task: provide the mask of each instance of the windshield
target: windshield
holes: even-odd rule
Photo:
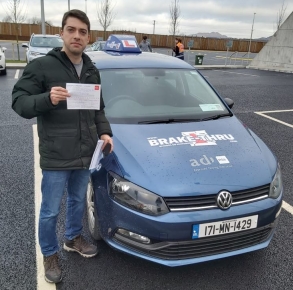
[[[103,50],[105,46],[105,43],[107,42],[96,42],[92,45],[92,49],[93,51],[98,50]]]
[[[57,37],[47,37],[43,36],[45,37],[34,37],[32,40],[30,45],[34,47],[51,47],[49,48],[62,47],[63,45],[63,41],[61,38]]]
[[[154,120],[183,119],[203,119],[218,115],[225,115],[230,113],[214,91],[196,70],[174,69],[117,69],[115,70],[100,70],[101,75],[102,93],[105,105],[105,112],[111,123],[139,123]]]

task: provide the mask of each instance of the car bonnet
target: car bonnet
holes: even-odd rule
[[[130,124],[112,124],[112,129],[114,134],[115,158],[124,178],[140,186],[163,196],[193,195],[197,192],[204,194],[213,194],[223,189],[233,191],[241,190],[270,183],[276,167],[276,160],[274,156],[262,141],[256,142],[257,136],[251,134],[249,130],[235,117],[201,122],[142,125]]]
[[[44,54],[45,55],[54,48],[50,47],[32,47],[31,46],[30,51],[39,52],[40,54]]]

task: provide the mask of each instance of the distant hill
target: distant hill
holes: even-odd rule
[[[190,36],[197,37],[213,38],[224,39],[239,39],[237,38],[232,38],[222,34],[218,32],[212,32],[208,33],[198,33],[190,35]],[[266,37],[254,38],[251,40],[260,41],[265,41],[265,42],[270,40],[271,36],[270,37]],[[244,38],[241,39],[245,40],[249,40],[250,39]]]
[[[269,41],[271,39],[271,35],[270,37],[263,37],[256,39],[253,40],[265,41]]]
[[[200,37],[213,38],[229,38],[225,35],[223,35],[217,32],[212,32],[208,33],[198,33],[191,35],[194,36]]]

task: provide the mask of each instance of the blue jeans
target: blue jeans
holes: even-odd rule
[[[42,199],[39,222],[39,242],[43,256],[48,256],[52,255],[58,251],[58,243],[56,231],[57,220],[63,195],[67,184],[67,191],[68,195],[67,200],[66,225],[65,238],[71,240],[81,234],[82,228],[82,220],[85,208],[86,192],[90,174],[90,170],[74,170],[54,171],[42,170],[43,175],[41,188],[42,192]]]

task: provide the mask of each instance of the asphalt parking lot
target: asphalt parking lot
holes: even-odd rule
[[[258,53],[250,53],[248,56],[248,52],[222,51],[210,51],[194,50],[190,50],[187,48],[185,48],[184,55],[184,60],[192,65],[195,65],[195,61],[196,55],[203,55],[203,65],[236,65],[247,66],[250,62]],[[154,48],[154,52],[170,55],[172,55],[172,48]]]
[[[18,76],[22,74],[22,70],[9,69],[6,76],[0,75],[0,157],[1,172],[0,199],[1,251],[0,280],[1,290],[10,290],[55,289],[62,290],[99,289],[103,290],[124,289],[138,290],[143,289],[201,289],[223,290],[229,289],[244,290],[248,289],[287,290],[293,289],[293,249],[292,245],[293,235],[293,211],[291,212],[293,204],[292,156],[293,152],[292,142],[293,138],[293,74],[243,69],[225,70],[206,70],[200,71],[222,96],[233,99],[235,103],[233,111],[239,119],[260,136],[277,156],[281,164],[285,189],[284,199],[290,207],[282,210],[277,231],[271,243],[267,249],[243,255],[200,264],[175,268],[169,268],[139,259],[114,251],[103,242],[98,242],[100,253],[96,258],[84,259],[77,254],[60,251],[62,267],[64,274],[62,283],[55,285],[43,284],[37,288],[38,274],[36,259],[35,230],[35,186],[34,165],[34,145],[32,125],[36,124],[36,120],[23,120],[11,110],[11,92]],[[63,206],[58,229],[58,238],[62,246],[64,227],[64,206]],[[89,238],[85,218],[85,235]]]

